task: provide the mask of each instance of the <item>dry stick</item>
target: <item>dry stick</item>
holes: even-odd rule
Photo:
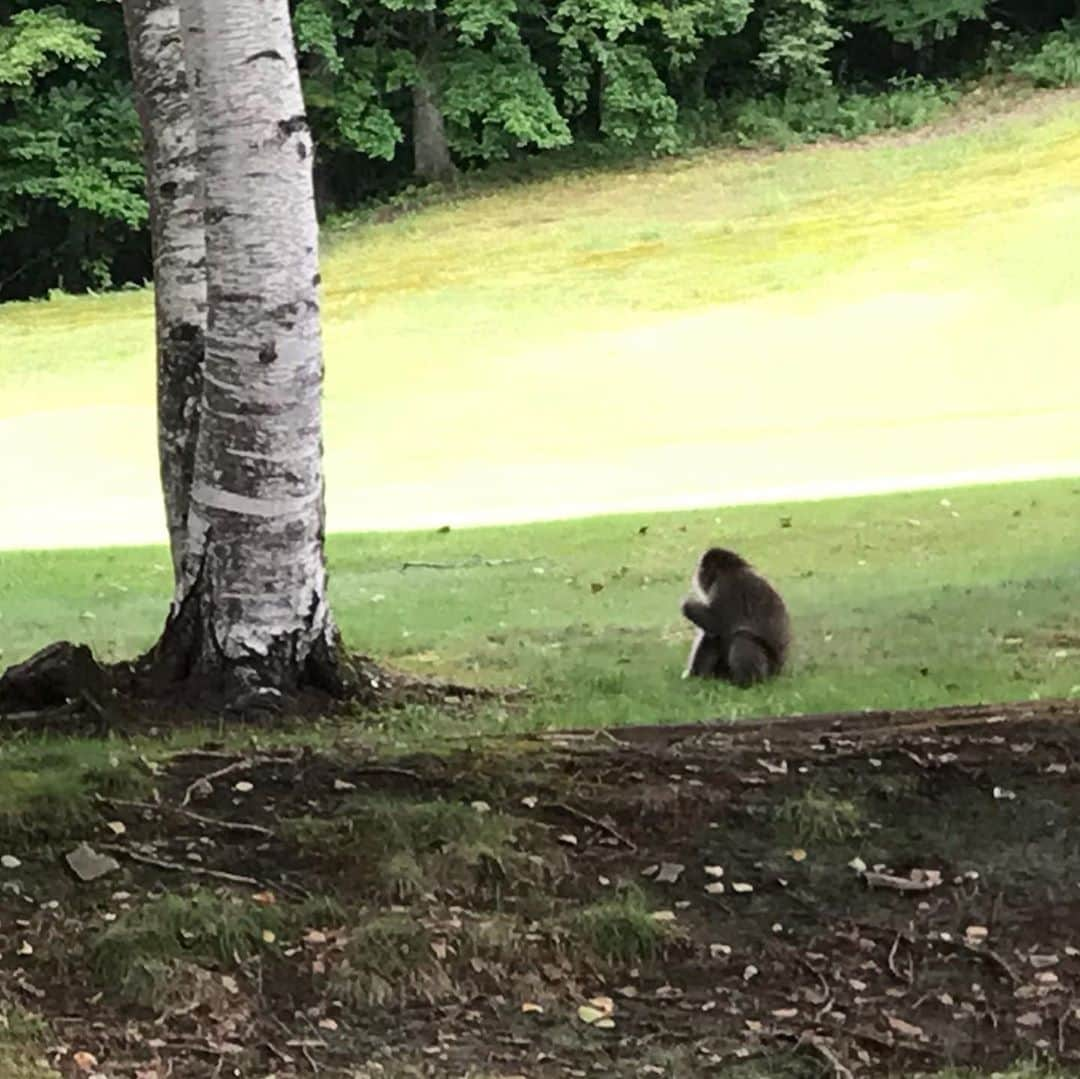
[[[993,950],[984,946],[977,946],[966,944],[961,945],[965,951],[985,959],[998,966],[1005,972],[1014,985],[1019,985],[1023,981],[1020,977],[1000,954]]]
[[[126,856],[133,861],[158,868],[222,880],[230,883],[241,884],[262,888],[266,887],[263,883],[251,877],[197,865],[179,863],[140,854],[126,847],[116,844],[97,844],[101,849]]]
[[[272,830],[252,823],[225,820],[206,816],[184,809],[157,802],[150,802],[110,798],[98,796],[98,800],[114,806],[140,809],[159,813],[164,812],[174,813],[204,825],[222,829],[255,834],[274,839],[275,834]]]
[[[521,559],[506,558],[488,559],[474,557],[466,560],[454,562],[406,561],[401,565],[402,572],[411,568],[446,569],[453,569],[479,567],[491,567],[541,561],[539,558]]]
[[[211,783],[211,781],[242,770],[249,770],[255,766],[256,762],[253,758],[243,758],[194,780],[186,789],[184,796],[181,802],[181,807],[187,807],[196,789],[202,785]]]
[[[854,1079],[853,1073],[842,1062],[831,1047],[826,1043],[824,1039],[812,1033],[808,1033],[801,1036],[796,1044],[796,1049],[802,1046],[807,1046],[819,1054],[833,1070],[836,1079]]]
[[[636,845],[613,827],[580,810],[561,802],[551,802],[545,804],[544,809],[560,810],[584,823],[596,828],[612,837],[627,847],[631,851],[637,851]]]
[[[350,775],[389,775],[409,778],[421,782],[426,778],[414,770],[401,767],[376,765],[362,766],[351,770]]]
[[[299,752],[288,756],[278,757],[261,756],[250,758],[242,758],[224,767],[203,776],[193,781],[187,788],[180,807],[187,807],[196,789],[204,783],[209,784],[212,780],[221,778],[234,772],[251,769],[259,765],[272,764],[297,764],[303,755],[303,749]]]
[[[1058,1049],[1059,1055],[1063,1056],[1065,1052],[1066,1034],[1066,1027],[1075,1005],[1075,998],[1070,998],[1066,1008],[1060,1014],[1057,1019],[1057,1033]]]
[[[275,834],[271,829],[251,823],[225,820],[205,816],[189,810],[177,809],[176,812],[189,819],[208,826],[228,830],[255,834],[268,838],[274,838]]]
[[[899,980],[904,982],[909,986],[913,984],[913,972],[910,968],[905,972],[900,971],[896,964],[896,957],[899,944],[902,938],[902,934],[898,932],[895,937],[888,956],[888,967],[891,973]]]
[[[807,960],[801,956],[797,958],[797,962],[817,978],[821,986],[824,999],[822,1004],[814,1014],[815,1023],[819,1021],[834,1008],[835,998],[824,974],[815,967]]]

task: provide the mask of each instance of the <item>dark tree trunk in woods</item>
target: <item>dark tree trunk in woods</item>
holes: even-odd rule
[[[452,160],[446,136],[444,119],[434,92],[425,81],[413,86],[413,123],[414,171],[417,178],[427,182],[449,182],[455,178],[457,171]]]

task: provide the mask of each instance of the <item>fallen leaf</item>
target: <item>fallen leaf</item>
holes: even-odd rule
[[[798,1014],[798,1008],[781,1008],[772,1011],[772,1015],[778,1019],[785,1020],[795,1018]]]
[[[807,852],[801,848],[794,848],[787,852],[789,857],[796,862],[803,862],[807,857]]]
[[[251,782],[242,780],[236,783],[233,788],[237,793],[249,793],[254,790],[254,786]]]
[[[704,871],[707,876],[715,878],[720,878],[724,876],[724,867],[719,865],[704,866]]]
[[[70,868],[81,881],[88,883],[120,868],[120,864],[114,857],[100,854],[87,844],[83,843],[66,855],[65,859]]]
[[[333,1032],[338,1030],[339,1024],[333,1018],[325,1017],[318,1021],[318,1027],[321,1029]]]
[[[527,1014],[542,1014],[544,1010],[543,1006],[533,1002],[526,1001],[521,1004],[521,1012]]]
[[[743,894],[753,892],[753,885],[746,882],[733,882],[731,885],[732,891],[738,893]]]
[[[906,1037],[911,1037],[922,1040],[925,1036],[922,1028],[897,1017],[886,1014],[886,1019],[890,1027],[896,1032]]]
[[[252,901],[261,906],[271,906],[276,904],[276,897],[274,893],[270,891],[263,891],[252,894]]]
[[[989,931],[987,927],[979,925],[971,925],[965,928],[965,938],[972,943],[985,941],[989,935]]]
[[[303,939],[306,944],[320,945],[327,943],[327,936],[322,930],[312,929],[305,934]]]
[[[3,855],[0,859],[0,866],[6,869],[18,869],[22,864],[20,859],[12,855]]]
[[[106,826],[115,836],[120,836],[125,834],[127,830],[124,822],[119,820],[106,822]]]
[[[264,929],[261,934],[261,938],[265,943],[270,944],[274,943],[276,940],[276,934],[272,931],[268,929]]]
[[[72,1060],[76,1068],[81,1072],[88,1073],[97,1067],[98,1063],[97,1059],[92,1053],[85,1051],[77,1051],[72,1056]]]
[[[340,778],[335,778],[333,788],[336,791],[350,791],[356,789],[356,784]]]
[[[559,842],[571,846],[578,846],[578,840],[576,836],[570,833],[563,833],[557,837]]]
[[[34,952],[33,946],[27,941],[23,941],[17,950],[17,954],[21,956],[31,956]]]
[[[655,878],[658,883],[676,883],[684,872],[685,866],[678,863],[669,863],[665,862],[661,866],[659,871]]]
[[[721,881],[715,881],[706,885],[704,890],[708,894],[712,895],[725,894],[725,884]]]
[[[664,923],[672,922],[676,920],[676,914],[672,911],[660,910],[658,911],[652,912],[651,917],[653,921]]]
[[[221,983],[224,989],[229,993],[234,995],[239,993],[239,986],[235,978],[229,975],[221,975]]]
[[[528,796],[521,799],[521,804],[529,809],[535,808],[538,803],[538,798],[534,796]]]
[[[613,999],[609,996],[602,995],[587,999],[587,1003],[605,1014],[609,1014],[613,1013],[615,1006]]]
[[[472,802],[471,806],[477,813],[484,814],[491,812],[491,805],[485,801],[478,800]]]
[[[867,864],[860,857],[856,856],[848,863],[848,867],[859,873],[865,872],[867,868]]]
[[[1015,1020],[1018,1025],[1026,1027],[1033,1027],[1041,1025],[1044,1020],[1043,1016],[1039,1013],[1034,1011],[1021,1014]]]
[[[580,1020],[589,1025],[595,1024],[606,1017],[605,1013],[601,1010],[589,1005],[580,1005],[577,1013]]]

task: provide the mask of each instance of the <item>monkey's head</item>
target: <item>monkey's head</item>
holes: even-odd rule
[[[722,575],[748,569],[749,565],[740,555],[728,549],[713,547],[706,550],[702,555],[698,566],[697,575],[700,586],[707,591],[716,580]]]

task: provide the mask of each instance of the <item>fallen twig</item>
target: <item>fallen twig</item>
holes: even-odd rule
[[[811,1032],[806,1032],[797,1040],[795,1048],[808,1047],[817,1053],[831,1068],[836,1079],[854,1079],[853,1073],[847,1068],[824,1038]]]
[[[158,868],[221,880],[229,883],[242,884],[259,888],[265,888],[263,882],[251,877],[222,870],[218,870],[195,864],[186,864],[141,854],[125,846],[117,844],[97,844],[100,849],[123,855],[133,861]]]
[[[214,827],[226,830],[255,834],[268,838],[274,838],[275,834],[272,830],[262,826],[246,822],[225,820],[206,816],[184,809],[177,809],[176,812],[187,818],[210,827]]]
[[[468,559],[452,562],[418,561],[406,561],[402,563],[401,570],[405,571],[411,568],[422,568],[444,570],[478,567],[492,567],[542,561],[538,558],[500,558],[486,559],[479,556],[474,556]]]
[[[901,971],[896,964],[896,957],[898,948],[903,935],[898,932],[895,936],[894,940],[889,952],[887,961],[890,972],[899,980],[904,982],[909,986],[913,984],[914,977],[910,962],[907,971]]]
[[[545,804],[544,809],[561,811],[605,833],[624,845],[631,851],[637,851],[636,845],[612,826],[580,810],[561,802],[551,802]]]
[[[240,758],[225,766],[202,776],[190,783],[186,789],[180,804],[181,808],[188,805],[197,789],[204,784],[209,785],[215,780],[239,771],[250,770],[262,765],[275,764],[297,764],[304,752],[302,749],[296,753],[286,756],[277,757],[264,755]]]
[[[413,770],[402,767],[377,765],[370,765],[351,769],[350,775],[389,775],[409,778],[419,782],[423,781],[424,777],[419,773]]]
[[[274,839],[275,834],[271,829],[252,823],[226,820],[203,815],[190,810],[158,802],[149,802],[97,796],[97,800],[110,805],[159,813],[171,813],[210,827],[255,834]]]
[[[213,780],[222,778],[227,775],[243,770],[249,770],[255,766],[256,762],[254,758],[242,758],[210,773],[204,775],[195,780],[186,788],[184,796],[181,802],[181,807],[186,807],[190,802],[196,790],[201,786],[211,784]]]
[[[834,1008],[835,998],[833,993],[824,974],[802,956],[796,956],[797,963],[817,978],[820,984],[823,996],[823,1002],[814,1015],[815,1023],[819,1021]]]
[[[1022,979],[1004,958],[997,952],[983,945],[974,945],[965,942],[959,945],[964,951],[982,958],[999,967],[1008,977],[1014,985],[1021,984]]]

